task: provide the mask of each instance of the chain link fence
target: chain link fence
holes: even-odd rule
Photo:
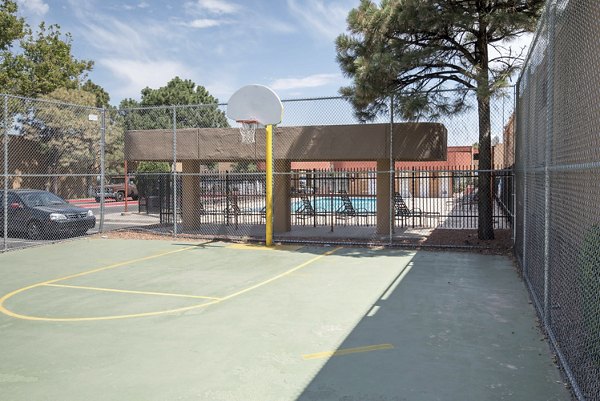
[[[144,107],[124,109],[103,109],[3,95],[2,122],[2,228],[4,249],[127,227],[168,234],[230,239],[264,239],[266,219],[265,200],[265,127],[258,127],[253,144],[241,143],[238,123],[227,119],[225,104]],[[274,232],[276,241],[323,241],[365,244],[423,243],[434,230],[476,229],[478,217],[478,131],[475,95],[466,98],[471,107],[466,113],[423,121],[416,125],[394,120],[388,111],[367,124],[359,123],[348,100],[341,97],[284,100],[284,121],[274,129]],[[493,171],[493,228],[500,230],[512,229],[512,96],[505,96],[492,101]]]
[[[99,109],[42,100],[35,100],[11,96],[2,96],[3,153],[1,158],[3,169],[1,202],[2,208],[0,224],[4,239],[4,250],[8,247],[9,239],[21,238],[33,241],[40,241],[82,234],[97,226],[97,216],[92,212],[65,201],[64,199],[80,199],[86,197],[103,171],[103,165],[100,135],[103,116]]]
[[[478,129],[474,95],[471,110],[463,115],[436,119],[447,131],[448,152],[434,162],[407,147],[407,138],[415,134],[384,114],[368,124],[359,124],[348,100],[341,97],[284,100],[284,121],[274,129],[274,157],[275,241],[319,241],[388,244],[406,240],[421,241],[436,229],[477,229],[477,192],[479,176],[477,157]],[[137,160],[136,178],[145,185],[154,179],[156,184],[140,190],[140,207],[147,212],[155,207],[161,210],[160,226],[150,227],[161,232],[229,239],[264,239],[266,218],[265,201],[265,128],[260,126],[256,131],[254,143],[242,144],[237,122],[225,118],[226,105],[152,107],[121,110],[128,131],[129,158]],[[511,107],[513,99],[509,96],[494,100],[492,110],[494,140],[493,203],[493,224],[495,229],[511,230],[513,208]],[[403,148],[405,160],[398,161],[389,149]],[[389,141],[391,126],[401,142],[395,145]],[[424,142],[419,150],[432,150],[436,144]],[[382,221],[381,209],[388,210]],[[161,171],[148,171],[148,165]],[[366,141],[354,141],[362,135]],[[170,205],[177,205],[175,214]]]
[[[598,69],[600,62],[600,3],[596,0],[549,0],[525,66],[517,85],[517,108],[515,188],[516,193],[515,252],[545,329],[557,354],[575,395],[580,400],[600,400],[600,214],[597,206],[600,195],[598,181],[600,162],[600,76]]]

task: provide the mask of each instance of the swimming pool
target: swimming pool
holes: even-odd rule
[[[343,205],[342,197],[338,196],[331,197],[307,197],[310,201],[317,213],[329,213],[334,212],[341,208]],[[376,213],[376,198],[358,197],[349,197],[350,200],[355,210],[363,212]],[[295,212],[302,208],[303,204],[302,200],[297,200],[292,202],[292,212]]]

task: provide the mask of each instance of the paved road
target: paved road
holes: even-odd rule
[[[79,206],[79,207],[92,209],[97,216],[99,213],[100,207],[100,203],[95,202],[93,198],[87,199],[69,200],[69,203]],[[105,208],[108,212],[112,213],[119,212],[124,212],[125,208],[125,201],[119,202],[109,200],[105,200]],[[129,200],[127,203],[128,212],[138,212],[138,201]]]

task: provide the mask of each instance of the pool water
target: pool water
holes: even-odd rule
[[[342,198],[338,196],[334,196],[333,198],[329,197],[318,197],[315,199],[308,197],[314,209],[318,212],[324,212],[328,213],[335,212],[343,206]],[[355,210],[361,212],[376,213],[376,198],[354,197],[349,197],[350,200]],[[300,199],[292,202],[292,212],[296,211],[302,207],[303,203]]]

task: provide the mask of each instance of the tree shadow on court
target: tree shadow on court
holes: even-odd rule
[[[317,353],[303,355],[304,363],[326,362],[297,397],[297,401],[338,400],[348,401],[449,400],[492,400],[509,398],[520,399],[566,400],[564,388],[557,382],[558,372],[552,363],[547,344],[539,341],[540,335],[524,289],[507,262],[499,264],[492,260],[501,256],[477,255],[478,266],[473,266],[472,254],[440,253],[418,253],[381,294],[333,354],[320,355],[324,350],[308,351]]]
[[[383,249],[388,256],[411,256],[415,251],[413,250],[388,248],[381,246],[337,245],[323,245],[317,244],[313,245],[277,244],[272,248],[278,252],[286,252],[310,254],[316,256],[327,254],[333,251],[333,255],[356,258],[368,258],[381,257]],[[237,245],[237,243],[218,240],[211,240],[204,242],[184,242],[174,243],[173,246],[189,247],[194,246],[200,249],[207,249],[212,248],[214,249]],[[259,250],[263,249],[268,250],[263,243],[245,243],[239,245],[245,245]]]

